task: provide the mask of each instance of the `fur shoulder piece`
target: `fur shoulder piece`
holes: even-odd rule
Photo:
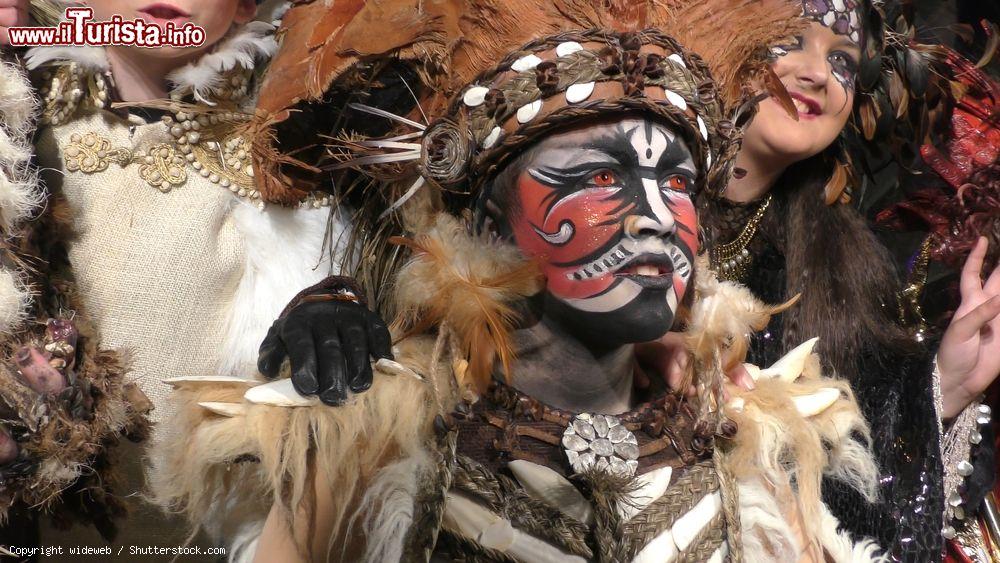
[[[819,357],[812,351],[818,339],[814,338],[794,349],[770,367],[762,368],[749,364],[744,365],[757,384],[752,392],[727,384],[729,400],[720,411],[737,425],[738,430],[733,439],[720,442],[724,469],[738,484],[743,548],[747,561],[795,561],[804,549],[788,521],[788,514],[802,515],[798,526],[809,545],[822,549],[833,561],[878,561],[879,547],[870,541],[855,542],[837,530],[838,524],[822,502],[821,481],[824,475],[842,481],[871,501],[876,499],[877,469],[870,447],[869,429],[846,381],[822,377]],[[696,382],[698,389],[717,385],[721,373],[745,357],[747,336],[761,329],[780,307],[766,306],[741,285],[719,281],[703,262],[698,269],[697,295],[686,337],[700,375]],[[702,392],[703,398],[713,405],[721,404],[718,394]]]
[[[233,527],[226,518],[247,519],[247,515],[228,512],[226,506],[255,506],[260,524],[266,517],[271,501],[286,509],[291,527],[309,526],[315,498],[314,479],[329,492],[335,535],[330,546],[346,546],[347,529],[358,521],[366,506],[357,504],[378,470],[401,458],[431,463],[426,450],[435,416],[454,407],[451,359],[433,356],[434,338],[416,337],[401,341],[394,350],[398,362],[382,360],[374,365],[375,376],[371,390],[351,397],[346,405],[334,408],[298,394],[288,378],[269,383],[234,377],[196,377],[167,380],[176,390],[175,400],[181,404],[172,441],[162,445],[167,453],[161,465],[149,468],[150,487],[154,500],[166,510],[183,513],[193,526],[225,538]],[[404,479],[415,480],[423,473],[419,462]],[[310,466],[313,459],[319,475],[313,474]]]

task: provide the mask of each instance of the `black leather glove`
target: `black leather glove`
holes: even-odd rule
[[[385,322],[377,313],[368,309],[359,290],[350,278],[332,277],[300,293],[273,324],[259,349],[258,370],[268,378],[277,378],[286,357],[290,364],[293,387],[302,395],[316,395],[325,404],[334,406],[343,404],[347,397],[347,390],[357,393],[365,391],[371,386],[373,376],[370,357],[392,359],[390,335]]]

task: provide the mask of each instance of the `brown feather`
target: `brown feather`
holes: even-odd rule
[[[824,200],[827,205],[832,205],[840,200],[841,196],[848,184],[849,176],[847,168],[844,164],[838,162],[834,165],[832,175],[824,187]]]
[[[404,339],[429,330],[435,326],[448,325],[460,340],[463,353],[469,364],[468,377],[479,391],[484,391],[489,383],[498,360],[506,377],[510,377],[514,354],[511,333],[518,318],[510,303],[538,291],[539,275],[536,263],[520,260],[499,264],[467,259],[466,252],[478,252],[482,259],[493,250],[469,248],[480,243],[461,231],[455,220],[442,217],[437,229],[430,234],[411,239],[392,237],[391,242],[410,248],[413,254],[410,262],[402,271],[397,285],[400,292],[405,293],[419,286],[419,294],[402,300],[396,324],[404,333]]]
[[[798,111],[795,106],[793,101],[784,85],[771,67],[766,67],[763,73],[765,87],[772,97],[787,113],[793,120],[799,121]]]
[[[866,98],[862,103],[859,110],[861,119],[862,131],[866,140],[872,140],[875,134],[878,118],[878,109],[874,101],[870,98]]]

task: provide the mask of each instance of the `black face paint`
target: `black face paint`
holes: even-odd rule
[[[846,91],[850,92],[854,90],[858,71],[858,63],[853,56],[844,50],[834,50],[826,56],[831,68],[831,73],[838,82]],[[772,63],[794,51],[802,51],[804,47],[804,39],[802,35],[794,37],[794,43],[772,46],[769,51],[769,57]]]

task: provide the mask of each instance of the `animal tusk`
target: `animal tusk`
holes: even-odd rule
[[[840,397],[840,390],[833,388],[824,388],[807,395],[797,396],[792,398],[796,408],[803,417],[809,417],[821,413],[835,403]]]

